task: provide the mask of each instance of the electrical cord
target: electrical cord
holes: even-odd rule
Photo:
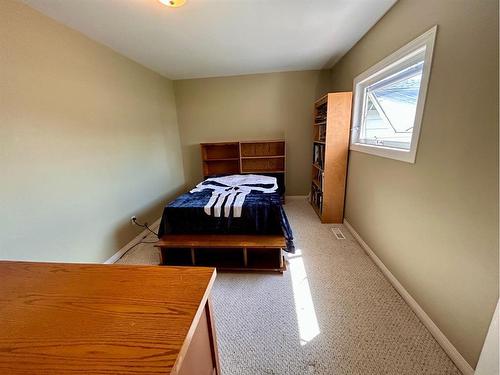
[[[158,241],[143,241],[148,237],[146,236],[145,236],[138,242],[125,251],[115,262],[115,263],[122,259],[124,257],[133,249],[138,245],[143,243],[144,244],[154,244]],[[153,234],[157,236],[159,234],[150,229],[146,221],[144,224],[140,224],[134,216],[132,219],[132,223],[136,225],[137,226],[144,228]]]
[[[116,263],[124,257],[133,249],[140,244],[154,244],[158,241],[144,241],[145,237],[143,239],[132,246],[123,253],[114,263]]]
[[[144,224],[142,224],[138,223],[136,217],[132,218],[132,222],[136,225],[138,226],[146,229],[153,234],[155,234],[157,237],[158,235],[159,234],[150,229],[146,221]]]

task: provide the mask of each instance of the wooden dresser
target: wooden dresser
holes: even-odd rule
[[[154,374],[209,375],[220,374],[214,324],[210,302],[210,293],[216,274],[213,268],[68,264],[17,262],[0,262],[0,374],[87,374]]]

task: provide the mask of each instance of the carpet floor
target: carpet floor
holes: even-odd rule
[[[346,240],[338,240],[331,231],[332,225],[322,224],[304,198],[290,198],[284,206],[295,235],[296,254],[286,256],[288,269],[284,274],[218,273],[213,292],[213,301],[222,371],[223,375],[297,374],[374,375],[461,374],[450,359],[408,306],[350,234],[342,225],[337,225],[345,235]],[[130,264],[158,264],[159,252],[149,243],[140,243],[118,261]],[[143,241],[150,242],[156,239],[150,235]]]

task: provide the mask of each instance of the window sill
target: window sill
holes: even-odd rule
[[[393,148],[371,145],[356,143],[350,145],[350,150],[392,159],[409,163],[415,163],[416,154],[415,150],[410,150],[406,151]]]

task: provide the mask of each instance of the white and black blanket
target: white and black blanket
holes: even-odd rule
[[[283,234],[287,240],[287,250],[293,252],[293,235],[282,204],[279,187],[275,177],[256,175],[232,175],[222,177],[210,178],[199,184],[189,192],[180,196],[166,206],[163,213],[159,231],[159,237],[169,233],[184,234],[211,234],[215,233],[228,234]]]

